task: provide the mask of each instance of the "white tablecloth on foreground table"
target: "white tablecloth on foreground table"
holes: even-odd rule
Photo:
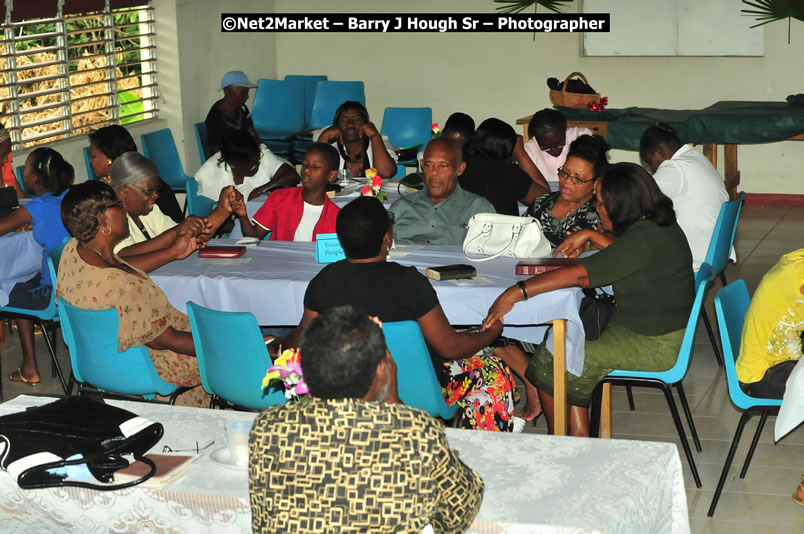
[[[469,532],[477,534],[562,533],[689,533],[688,513],[680,460],[675,445],[666,443],[562,437],[528,434],[500,434],[478,431],[447,429],[447,438],[466,464],[479,472],[485,481],[485,494],[479,514]],[[208,458],[211,451],[226,445],[224,424],[232,420],[253,420],[255,414],[120,401],[108,402],[164,425],[165,435],[152,451],[159,452],[165,444],[174,449],[187,449],[215,440],[215,444],[204,451],[186,476],[161,489],[137,487],[108,492],[76,488],[21,490],[7,472],[0,473],[0,530],[5,533],[58,533],[136,532],[201,534],[206,532],[245,533],[251,532],[247,474],[220,466]],[[0,406],[0,416],[54,400],[46,397],[21,396]]]
[[[32,231],[25,232],[13,232],[0,236],[0,306],[8,305],[8,294],[16,283],[27,281],[41,270],[43,248],[34,239]]]
[[[185,312],[187,302],[192,301],[209,308],[226,311],[249,311],[255,315],[259,324],[275,326],[296,326],[303,314],[303,297],[308,283],[324,266],[314,262],[314,243],[263,241],[257,246],[249,248],[244,256],[246,263],[219,264],[204,262],[195,254],[182,261],[173,262],[151,273],[151,277],[165,292],[174,306]],[[567,371],[579,375],[583,367],[584,331],[577,311],[582,293],[576,288],[555,291],[533,297],[526,302],[519,303],[506,315],[504,336],[539,344],[544,337],[544,327],[531,326],[555,319],[567,319]],[[447,317],[452,325],[476,325],[481,323],[493,301],[517,279],[527,279],[515,275],[516,258],[497,258],[491,261],[474,264],[479,275],[474,280],[452,281],[431,281]],[[427,267],[470,262],[464,256],[460,247],[432,246],[404,246],[393,250],[389,260],[417,267],[423,275]],[[210,244],[234,244],[233,240],[214,240]],[[552,334],[548,340],[548,347],[552,347]]]

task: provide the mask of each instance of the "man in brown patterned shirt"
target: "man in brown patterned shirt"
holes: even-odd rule
[[[400,404],[396,395],[396,368],[386,348],[381,329],[368,318],[347,306],[325,311],[307,326],[301,342],[301,364],[305,380],[314,399],[309,404],[293,403],[268,408],[256,418],[249,440],[249,485],[253,532],[294,533],[420,532],[429,524],[437,533],[459,533],[467,529],[478,512],[483,494],[483,483],[479,475],[463,464],[449,445],[439,422],[422,411]]]

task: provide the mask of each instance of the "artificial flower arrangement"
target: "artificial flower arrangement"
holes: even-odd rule
[[[382,191],[382,178],[377,173],[376,168],[368,168],[365,173],[369,183],[361,188],[361,195],[364,196],[375,197],[381,202],[386,201],[387,193]]]
[[[592,101],[588,102],[587,107],[589,110],[599,112],[605,111],[608,104],[608,97],[602,97],[597,101]]]
[[[433,123],[431,126],[432,136],[430,136],[434,139],[440,136],[441,135],[441,131],[439,127],[438,123]]]
[[[280,356],[268,369],[262,383],[262,390],[271,387],[284,389],[284,395],[289,400],[295,400],[298,402],[308,402],[312,398],[309,393],[307,386],[304,380],[300,362],[299,349],[285,349]]]

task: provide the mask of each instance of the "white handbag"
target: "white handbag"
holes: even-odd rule
[[[517,258],[534,258],[550,256],[551,250],[550,242],[544,236],[539,221],[532,217],[520,217],[490,213],[478,213],[470,218],[466,235],[463,245],[463,251],[468,260],[481,262],[490,260],[500,256],[507,256]],[[469,254],[479,254],[487,257],[482,258],[472,257]]]

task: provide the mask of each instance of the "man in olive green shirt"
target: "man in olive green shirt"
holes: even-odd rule
[[[394,215],[394,238],[396,243],[405,244],[462,245],[467,231],[466,224],[471,217],[478,213],[496,213],[493,205],[484,198],[464,190],[458,184],[458,176],[463,173],[466,165],[462,160],[461,147],[451,139],[440,137],[428,142],[421,161],[424,177],[425,188],[419,192],[400,198],[389,209]]]

